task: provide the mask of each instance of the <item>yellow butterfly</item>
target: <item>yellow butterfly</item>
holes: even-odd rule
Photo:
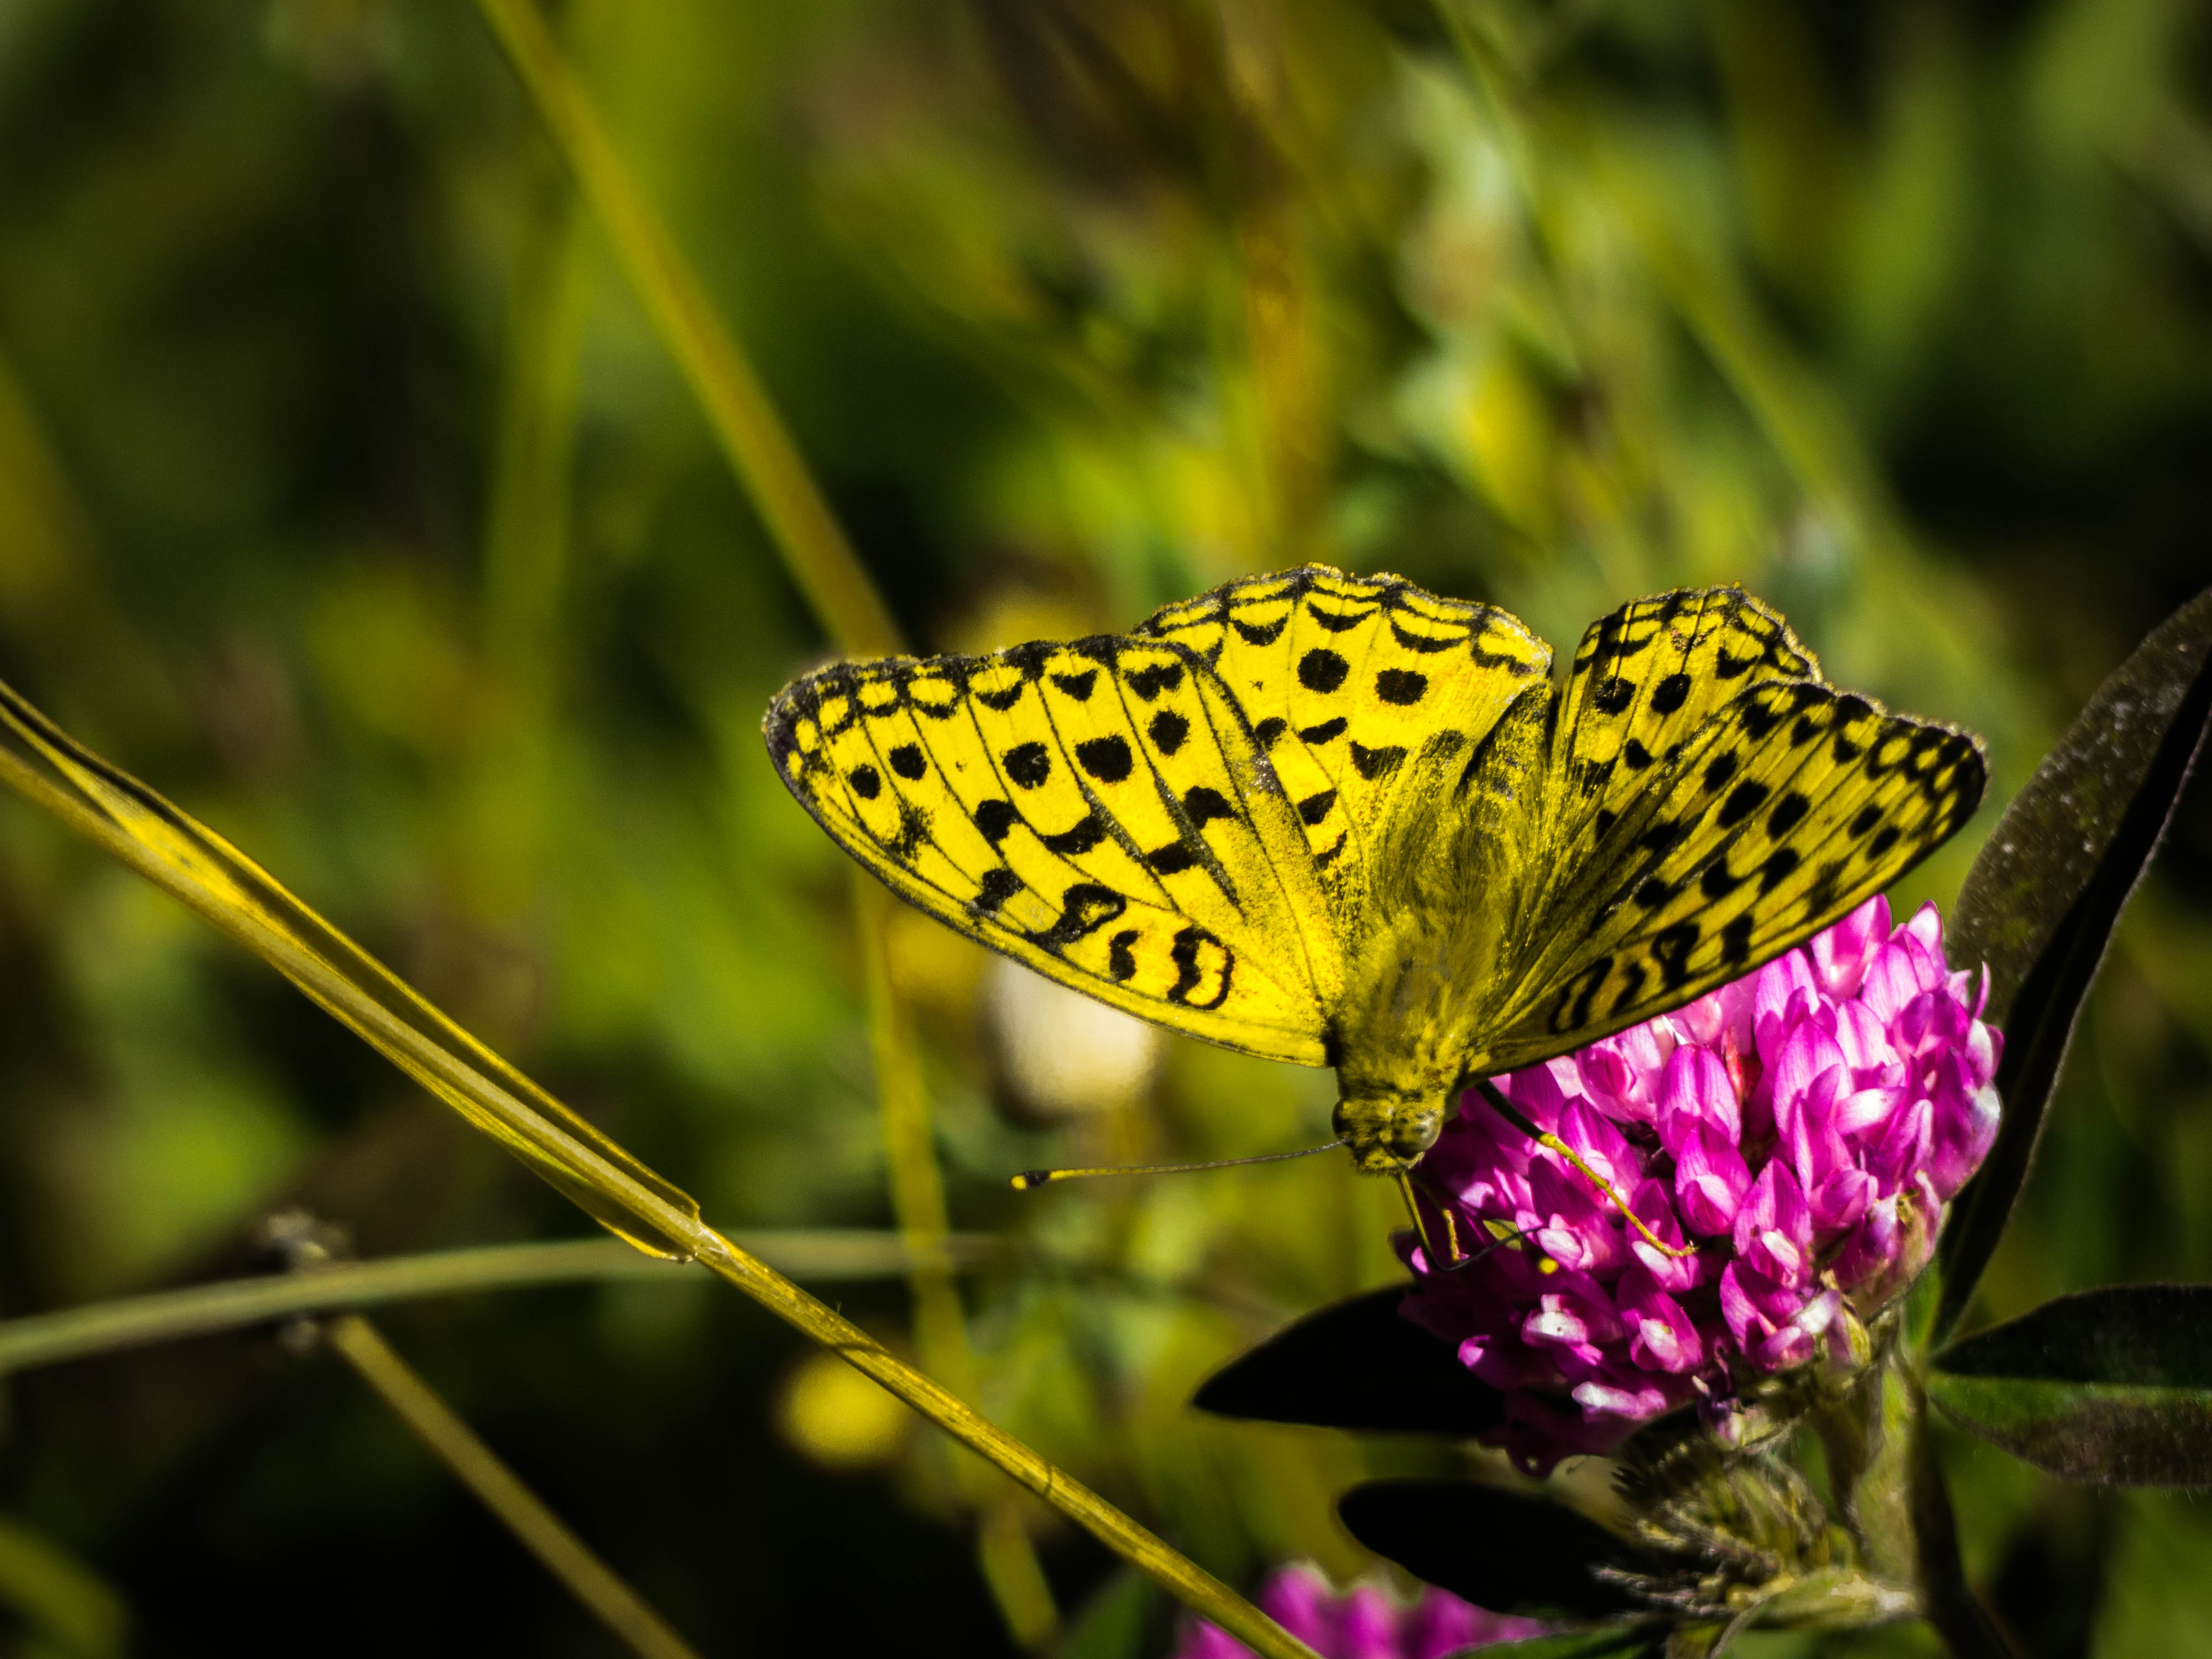
[[[1467,1081],[1556,1056],[1685,1003],[1802,941],[1894,880],[1965,822],[1983,794],[1986,767],[1978,739],[1830,687],[1779,616],[1735,588],[1676,591],[1631,603],[1589,628],[1562,684],[1550,679],[1551,649],[1501,609],[1433,596],[1400,579],[1315,567],[1240,580],[1160,611],[1130,635],[1024,646],[986,655],[841,663],[801,678],[774,699],[763,729],[790,790],[838,843],[908,902],[1056,981],[1171,1029],[1265,1057],[1338,1069],[1337,1131],[1363,1172],[1402,1175],[1436,1139],[1451,1097]]]

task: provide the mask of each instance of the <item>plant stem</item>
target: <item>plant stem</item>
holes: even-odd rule
[[[295,1316],[444,1295],[610,1278],[667,1279],[682,1272],[682,1264],[644,1254],[617,1240],[597,1237],[514,1244],[330,1265],[310,1274],[270,1275],[122,1298],[0,1322],[0,1373],[26,1370],[121,1349],[228,1330]],[[886,1278],[908,1270],[909,1255],[904,1240],[879,1231],[794,1231],[738,1235],[745,1246],[789,1274],[816,1281]],[[945,1241],[945,1254],[964,1267],[992,1255],[997,1241],[965,1235]]]
[[[531,0],[479,0],[480,8],[514,64],[533,102],[608,235],[614,252],[702,404],[719,440],[759,510],[783,560],[833,637],[847,651],[873,656],[897,649],[898,631],[820,495],[741,348],[723,326],[674,241],[616,153],[585,90]]]
[[[641,1659],[699,1659],[690,1647],[546,1506],[398,1355],[365,1318],[349,1313],[330,1322],[325,1339],[423,1443],[575,1597]]]
[[[1977,1598],[1965,1576],[1950,1500],[1928,1431],[1924,1399],[1916,1388],[1909,1467],[1911,1523],[1926,1614],[1956,1659],[2021,1659],[2017,1650]]]

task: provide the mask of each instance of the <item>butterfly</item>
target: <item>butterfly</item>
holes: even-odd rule
[[[1462,1085],[1562,1054],[1687,1002],[1789,949],[1883,889],[1957,830],[1979,804],[1987,769],[1978,738],[1831,686],[1779,615],[1735,587],[1674,591],[1632,602],[1592,624],[1557,684],[1549,647],[1500,608],[1435,596],[1400,578],[1310,567],[1242,580],[1162,610],[1128,635],[1025,645],[988,654],[837,663],[795,680],[772,701],[763,733],[785,784],[835,841],[903,897],[965,934],[1071,988],[1173,1030],[1267,1058],[1337,1069],[1336,1132],[1363,1172],[1404,1175],[1434,1141]]]

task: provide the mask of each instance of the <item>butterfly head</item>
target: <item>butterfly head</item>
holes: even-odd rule
[[[1414,1092],[1389,1088],[1370,1090],[1348,1086],[1336,1105],[1333,1127],[1351,1152],[1356,1169],[1362,1174],[1392,1176],[1401,1174],[1416,1163],[1437,1140],[1445,1119],[1449,1095],[1442,1091]]]

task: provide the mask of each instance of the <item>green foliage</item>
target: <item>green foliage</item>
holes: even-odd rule
[[[1949,1346],[1932,1359],[1929,1397],[1957,1425],[2039,1467],[2072,1479],[2112,1485],[2199,1486],[2212,1485],[2212,1352],[2207,1346],[2208,1316],[2212,1316],[2212,1286],[2138,1285],[2091,1291],[2064,1297]]]

